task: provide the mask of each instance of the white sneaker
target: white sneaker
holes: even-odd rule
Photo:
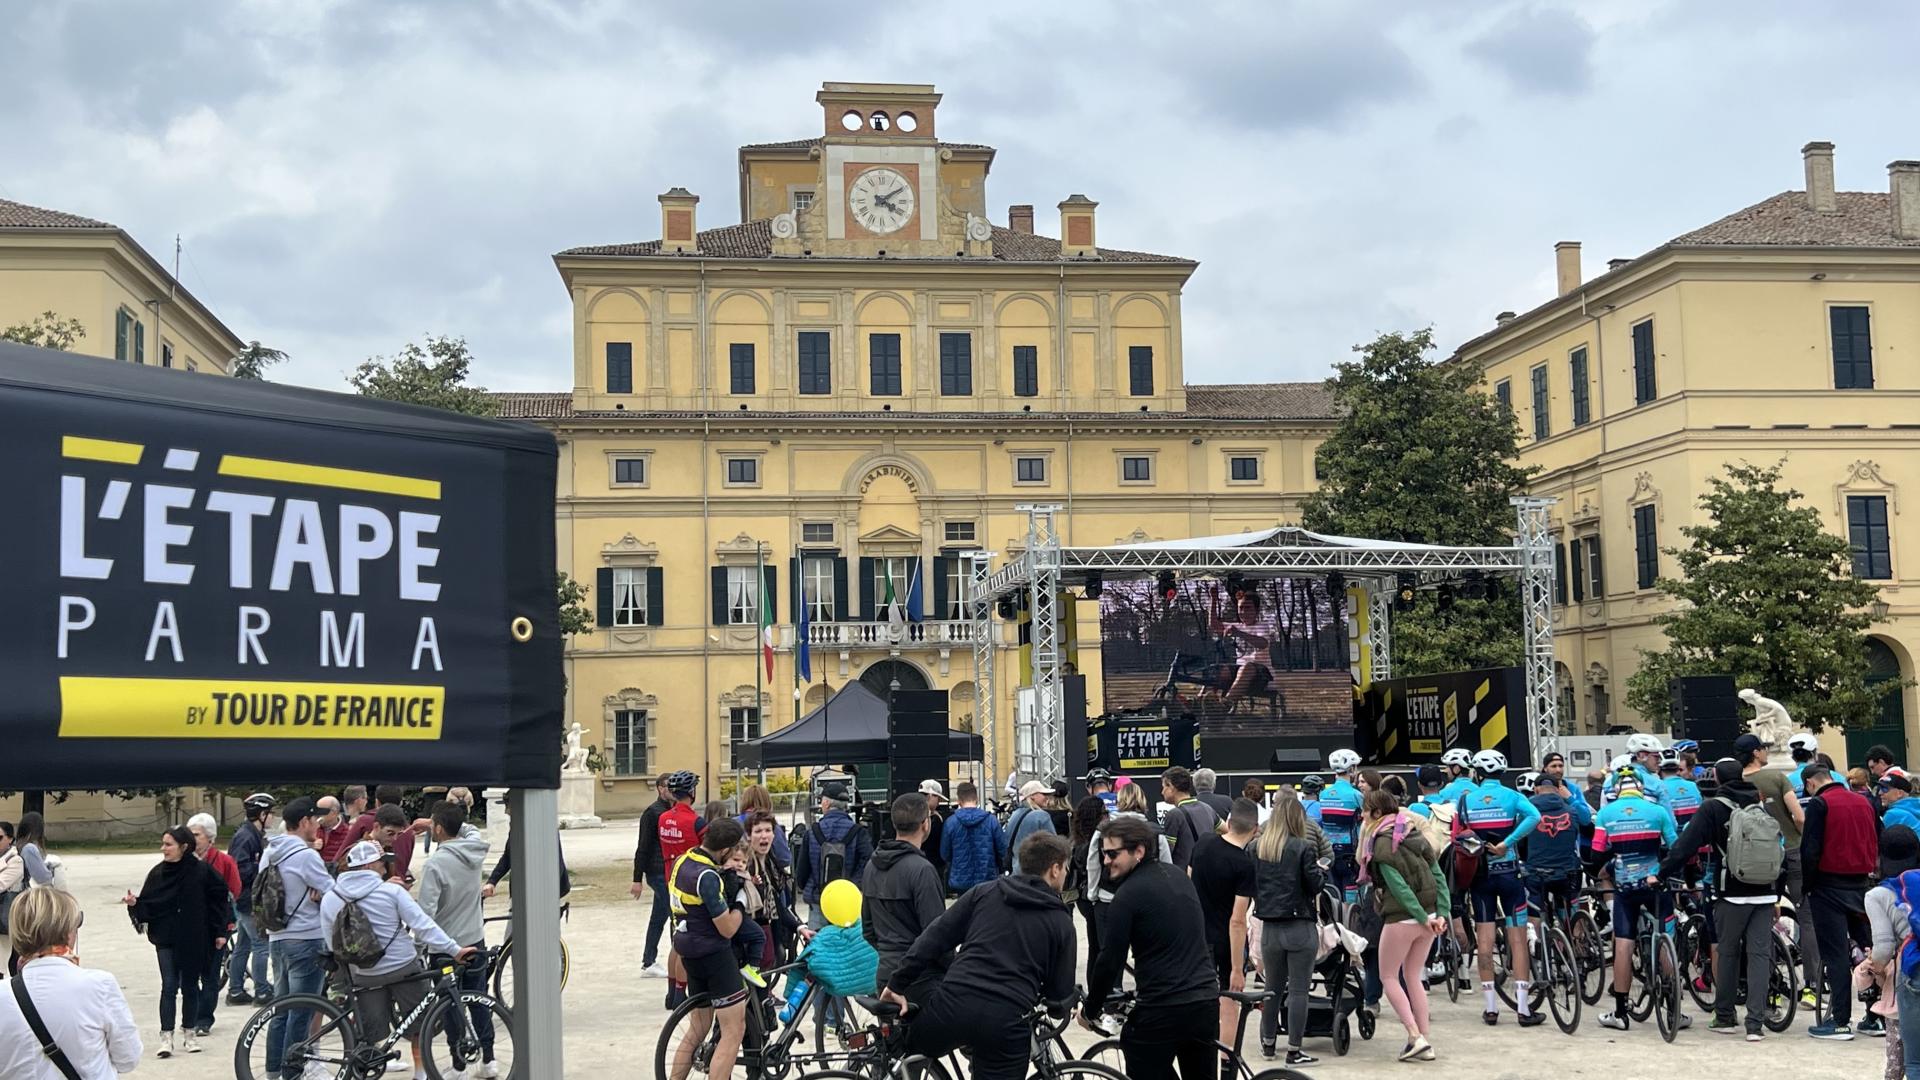
[[[323,1063],[315,1061],[308,1061],[302,1072],[302,1080],[335,1080],[335,1073]]]
[[[185,1034],[181,1048],[185,1053],[192,1054],[201,1052],[202,1048],[198,1041],[195,1032],[189,1031]]]
[[[497,1080],[499,1073],[497,1062],[489,1061],[476,1066],[469,1070],[469,1077],[478,1080]]]
[[[643,976],[649,978],[667,978],[669,973],[663,962],[656,962],[655,964],[648,966],[643,969]]]
[[[155,1053],[158,1058],[170,1058],[174,1052],[174,1033],[170,1031],[162,1031]]]

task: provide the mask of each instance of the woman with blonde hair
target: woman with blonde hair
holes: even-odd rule
[[[1317,901],[1325,880],[1304,808],[1298,798],[1279,798],[1252,849],[1255,856],[1256,882],[1254,910],[1262,925],[1259,949],[1269,991],[1261,1021],[1261,1044],[1264,1057],[1274,1059],[1281,1004],[1280,988],[1284,985],[1289,1044],[1285,1062],[1290,1068],[1314,1064],[1317,1059],[1305,1053],[1301,1045],[1307,1027],[1308,993],[1318,946]]]
[[[13,986],[0,993],[0,1076],[22,1080],[61,1080],[65,1074],[37,1037],[18,1000],[23,995],[73,1074],[93,1080],[135,1070],[144,1051],[128,1005],[116,979],[110,973],[80,968],[76,937],[85,917],[73,895],[56,889],[37,888],[20,895],[10,910],[10,942],[22,965],[15,981],[25,994],[19,996]]]

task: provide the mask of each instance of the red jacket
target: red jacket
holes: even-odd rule
[[[679,857],[698,844],[704,824],[688,803],[679,803],[660,814],[657,825],[660,851],[665,866],[671,869]]]
[[[1863,884],[1878,865],[1878,819],[1868,798],[1852,791],[1843,783],[1830,783],[1807,801],[1802,846],[1805,873],[1810,884],[1832,879],[1851,884]]]
[[[240,876],[237,864],[233,858],[221,849],[214,847],[201,857],[225,882],[231,898],[236,898],[240,895],[241,887]]]

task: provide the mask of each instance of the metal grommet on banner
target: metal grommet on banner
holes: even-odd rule
[[[510,625],[511,634],[515,641],[523,643],[529,641],[533,635],[533,626],[529,618],[522,616],[513,619]]]

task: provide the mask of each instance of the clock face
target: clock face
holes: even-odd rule
[[[913,185],[900,173],[890,168],[872,168],[860,174],[851,184],[848,194],[848,205],[856,221],[869,232],[882,235],[893,233],[903,227],[912,217],[914,209]]]

